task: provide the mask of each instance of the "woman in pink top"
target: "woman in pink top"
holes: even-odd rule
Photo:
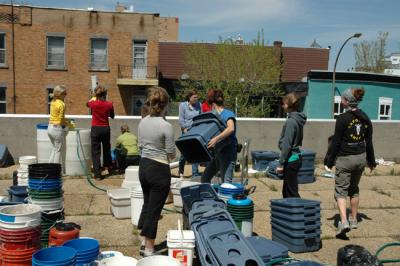
[[[95,89],[95,96],[86,104],[91,110],[92,113],[91,142],[93,169],[95,179],[104,179],[101,175],[101,160],[100,162],[101,151],[103,148],[103,164],[110,172],[112,164],[111,151],[110,138],[110,134],[109,117],[113,119],[115,115],[112,101],[106,101],[107,91],[103,86],[97,86]]]

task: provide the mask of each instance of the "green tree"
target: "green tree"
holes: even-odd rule
[[[204,96],[209,88],[222,89],[224,93],[226,105],[230,108],[237,111],[237,116],[245,116],[262,117],[269,116],[271,107],[282,93],[279,86],[281,70],[281,50],[266,45],[261,31],[255,40],[248,43],[239,44],[231,39],[224,40],[220,39],[218,43],[213,45],[208,44],[196,43],[190,46],[185,52],[185,62],[189,78],[180,82],[183,89],[198,88],[201,96]]]
[[[366,72],[383,73],[388,63],[385,60],[385,52],[388,34],[388,32],[380,32],[378,35],[377,40],[373,41],[364,41],[357,43],[353,45],[355,53],[355,70],[358,71]]]

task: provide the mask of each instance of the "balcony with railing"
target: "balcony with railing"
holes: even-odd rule
[[[118,74],[117,85],[147,85],[151,86],[158,85],[158,70],[157,66],[146,66],[126,65],[118,65]]]

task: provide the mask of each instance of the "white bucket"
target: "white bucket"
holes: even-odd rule
[[[125,181],[134,181],[139,182],[139,166],[130,166],[125,169],[125,177],[124,175]]]
[[[123,256],[114,256],[116,257],[111,257],[103,259],[102,259],[98,265],[101,266],[136,266],[138,261],[135,259],[131,257]]]
[[[241,225],[241,230],[242,234],[246,237],[251,237],[253,233],[253,219],[249,219],[251,220],[242,220]]]
[[[91,169],[87,167],[91,166],[91,146],[90,129],[78,129],[70,131],[66,137],[66,149],[65,170],[67,175],[86,175],[85,169],[81,166],[81,160],[84,161],[84,157],[86,160],[86,169]]]
[[[19,161],[18,159],[20,165],[23,166],[27,166],[31,164],[35,164],[37,161],[37,157],[35,156],[23,156],[19,157]]]
[[[182,266],[192,266],[193,261],[193,257],[195,245],[195,239],[194,232],[190,230],[169,230],[167,234],[167,239],[168,253],[169,257],[175,258],[180,262]]]
[[[137,186],[138,186],[142,185],[140,183],[140,181],[132,181],[124,180],[122,183],[121,187],[124,188],[131,189]]]
[[[28,202],[41,207],[43,211],[48,211],[62,209],[63,207],[63,197],[48,199],[33,199],[30,197],[28,197]]]
[[[137,226],[138,224],[144,201],[143,197],[143,193],[141,187],[142,186],[135,186],[131,193],[131,221],[133,225]]]
[[[0,209],[0,221],[4,223],[9,223],[24,224],[30,222],[39,221],[40,223],[41,219],[41,214],[42,210],[40,206],[35,205],[31,204],[17,204],[19,205],[2,206]]]
[[[158,256],[151,256],[144,258],[140,259],[137,263],[136,266],[181,266],[181,263],[177,260],[167,256],[156,255]]]
[[[171,185],[171,190],[173,194],[173,196],[174,206],[179,209],[181,209],[183,206],[182,200],[181,196],[180,191],[181,188],[189,186],[201,184],[198,182],[189,181],[183,180],[182,179],[178,181],[173,185]]]
[[[37,162],[40,163],[48,163],[49,161],[51,152],[53,147],[47,133],[47,129],[48,125],[44,124],[38,124],[37,127]]]

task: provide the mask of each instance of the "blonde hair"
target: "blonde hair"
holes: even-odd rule
[[[49,96],[54,99],[61,99],[61,95],[65,93],[66,91],[66,87],[63,85],[57,85],[53,90],[53,94],[52,92]]]
[[[158,86],[154,86],[150,88],[149,87],[148,95],[147,99],[148,99],[150,109],[149,114],[150,112],[150,116],[161,116],[162,114],[165,110],[168,104],[169,100],[169,96],[167,92],[164,88]]]

